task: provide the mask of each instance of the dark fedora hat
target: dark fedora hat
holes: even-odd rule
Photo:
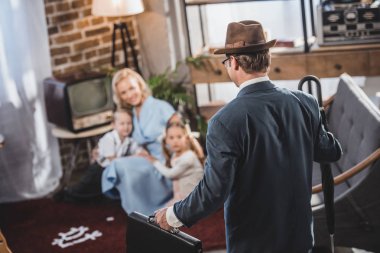
[[[273,47],[276,43],[276,40],[272,40],[267,42],[264,33],[262,26],[259,22],[251,20],[244,20],[246,21],[234,22],[228,24],[226,37],[225,48],[215,50],[213,54],[234,54],[251,53],[259,51]]]

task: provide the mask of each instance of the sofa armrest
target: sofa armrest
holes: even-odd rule
[[[380,148],[376,150],[363,160],[351,168],[340,174],[335,177],[334,178],[334,185],[337,185],[349,179],[363,170],[376,161],[380,159]],[[313,194],[318,193],[322,191],[322,184],[317,184],[319,185],[313,186],[312,191]]]
[[[327,98],[327,99],[322,102],[322,106],[326,109],[331,105],[335,98],[335,95],[333,95]]]

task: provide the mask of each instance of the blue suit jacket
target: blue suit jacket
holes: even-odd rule
[[[264,81],[243,88],[235,99],[218,112],[209,123],[206,145],[208,156],[206,161],[204,178],[187,198],[175,204],[174,209],[175,214],[186,226],[190,226],[202,218],[217,210],[224,204],[226,229],[227,251],[233,253],[255,252],[259,253],[270,252],[307,252],[313,245],[311,199],[312,160],[330,162],[340,159],[341,153],[340,145],[333,136],[325,131],[321,124],[321,119],[317,102],[314,97],[305,93],[277,87],[269,81]]]

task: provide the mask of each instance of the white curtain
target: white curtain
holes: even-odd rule
[[[0,202],[9,202],[41,197],[46,195],[57,187],[62,173],[57,140],[51,134],[51,130],[46,120],[45,107],[43,99],[43,79],[51,75],[51,71],[47,30],[43,0],[0,0],[0,132],[5,138],[5,145],[0,150]]]

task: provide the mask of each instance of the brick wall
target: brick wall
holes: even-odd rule
[[[91,11],[92,0],[44,0],[47,26],[48,30],[51,60],[52,70],[54,76],[64,75],[80,71],[94,71],[108,69],[111,65],[112,38],[113,24],[122,21],[127,23],[132,37],[132,43],[137,53],[139,62],[141,57],[139,51],[138,35],[136,25],[136,19],[133,17],[120,17],[112,18],[92,16]],[[71,162],[71,151],[74,147],[74,140],[59,140],[62,166],[65,171]],[[87,149],[85,142],[81,142],[79,150],[76,154],[76,160],[75,169],[81,169],[86,168],[89,162]],[[116,37],[116,50],[115,59],[116,67],[124,66],[124,56],[122,50],[122,42],[119,31]],[[128,62],[130,67],[134,68],[130,50],[128,47]]]
[[[113,24],[122,21],[127,22],[132,38],[132,43],[139,57],[138,36],[136,26],[136,21],[134,17],[100,17],[91,15],[91,10],[92,0],[44,0],[45,4],[46,21],[48,29],[51,59],[53,75],[57,76],[79,71],[97,70],[110,67],[111,65],[111,51]],[[116,53],[115,62],[118,67],[124,65],[124,58],[122,50],[122,43],[119,31],[116,38]],[[128,52],[128,63],[133,69],[133,63],[130,52]]]

